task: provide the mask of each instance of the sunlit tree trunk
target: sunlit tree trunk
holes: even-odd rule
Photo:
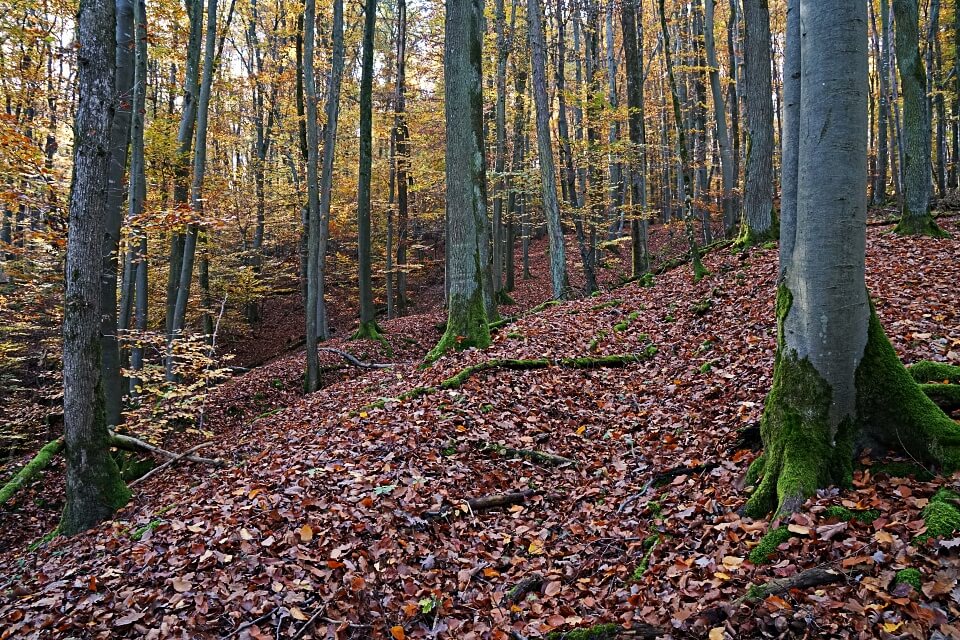
[[[131,497],[109,452],[109,434],[104,412],[100,362],[101,295],[100,284],[108,191],[110,132],[115,109],[115,9],[113,3],[82,0],[75,29],[78,45],[78,103],[75,116],[74,167],[70,202],[70,212],[65,274],[66,282],[63,331],[64,418],[66,458],[66,501],[61,522],[61,533],[73,535],[111,517]]]
[[[130,380],[130,395],[138,396],[140,380],[136,374],[144,368],[144,350],[141,338],[147,329],[148,313],[148,263],[146,230],[142,224],[146,193],[146,183],[144,149],[144,125],[148,51],[145,0],[134,0],[135,46],[135,70],[133,88],[133,114],[131,126],[131,144],[130,183],[128,189],[128,218],[136,232],[131,240],[135,245],[133,288],[135,303],[134,321],[138,336],[131,350],[131,368],[134,373]]]
[[[638,17],[637,6],[643,6],[635,0],[624,0],[621,10],[621,21],[627,84],[628,132],[632,148],[630,153],[631,199],[632,212],[630,217],[632,260],[632,275],[636,278],[649,269],[649,259],[647,254],[646,181],[646,160],[644,114],[644,82],[642,64],[642,47],[640,46],[642,30],[642,15]]]
[[[405,0],[398,0],[397,71],[395,103],[395,115],[393,133],[395,143],[397,194],[396,255],[396,303],[399,315],[405,315],[408,307],[407,282],[407,256],[409,241],[409,198],[408,193],[412,180],[410,173],[410,154],[409,131],[406,120],[406,61],[407,13]]]
[[[714,10],[716,0],[705,0],[705,21],[704,40],[707,64],[710,70],[709,74],[720,160],[722,179],[722,198],[724,230],[727,235],[731,234],[738,218],[739,209],[735,192],[735,177],[736,169],[727,126],[726,109],[720,78],[720,66],[717,58],[714,34],[715,25]]]
[[[319,245],[320,225],[318,179],[318,146],[317,97],[314,64],[315,54],[316,6],[315,0],[306,0],[304,16],[303,59],[303,79],[306,125],[307,168],[306,172],[308,221],[307,244],[308,259],[307,264],[306,335],[306,359],[307,365],[304,387],[306,393],[316,391],[319,385],[319,367],[317,349],[319,334],[318,328],[319,270]]]

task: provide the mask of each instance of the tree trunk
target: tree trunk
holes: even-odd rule
[[[399,315],[405,315],[408,307],[407,284],[407,255],[409,240],[408,190],[412,180],[409,172],[410,164],[409,130],[406,121],[406,53],[407,21],[406,0],[398,0],[397,9],[398,30],[397,43],[397,72],[395,102],[395,115],[393,133],[395,142],[397,194],[396,253],[396,303]]]
[[[896,25],[895,36],[895,45],[903,96],[903,110],[904,182],[903,186],[904,198],[900,222],[895,229],[902,234],[940,236],[944,235],[934,221],[930,213],[931,181],[931,129],[926,97],[926,77],[919,53],[919,21],[917,0],[893,0],[893,12]]]
[[[325,110],[326,116],[326,125],[324,129],[324,143],[319,192],[319,242],[316,279],[317,285],[316,303],[317,333],[318,339],[327,340],[330,336],[330,330],[325,302],[326,262],[328,248],[331,204],[335,155],[338,130],[341,88],[345,57],[343,0],[334,0],[333,5],[332,45],[331,68],[328,81]]]
[[[108,518],[129,499],[130,495],[109,452],[109,432],[105,420],[100,369],[100,284],[108,191],[110,135],[115,106],[115,9],[113,3],[84,0],[80,5],[77,22],[78,60],[78,104],[75,117],[74,163],[66,260],[66,284],[63,329],[64,414],[66,453],[66,500],[60,529],[66,536],[81,532]]]
[[[449,253],[447,268],[449,275],[448,318],[445,332],[436,346],[427,356],[428,361],[436,360],[449,350],[473,347],[484,348],[490,344],[486,298],[493,294],[484,291],[490,282],[483,272],[488,261],[483,249],[487,241],[485,230],[484,164],[482,78],[481,72],[483,0],[446,0],[444,68],[446,140],[446,200],[448,227],[447,242]]]
[[[693,199],[687,143],[674,70],[671,57],[669,34],[664,6],[664,0],[659,0],[659,7],[661,31],[663,41],[664,63],[667,73],[673,109],[675,128],[678,140],[680,167],[681,197],[683,197],[683,215],[684,229],[691,255],[691,260],[695,281],[698,281],[709,273],[702,263],[698,245],[693,231],[692,216],[693,218],[692,203]]]
[[[704,32],[706,59],[710,70],[709,75],[713,102],[722,178],[722,196],[724,231],[729,236],[738,220],[738,204],[735,192],[735,175],[736,171],[726,119],[726,107],[723,96],[715,45],[714,30],[715,21],[714,14],[715,0],[705,0],[705,28]]]
[[[548,230],[550,261],[550,273],[553,298],[559,300],[569,295],[569,283],[566,268],[564,239],[560,221],[560,214],[556,188],[556,178],[550,128],[550,104],[547,91],[546,68],[546,47],[542,16],[539,0],[527,0],[528,34],[531,57],[532,79],[536,118],[536,128],[543,208]],[[529,266],[525,252],[525,277],[529,277]],[[529,227],[524,233],[525,239],[529,240]]]
[[[774,144],[771,72],[771,40],[769,11],[766,0],[743,0],[745,29],[744,50],[748,137],[743,223],[741,230],[740,242],[748,246],[761,243],[773,237],[776,231],[773,216],[773,160]]]
[[[202,191],[206,166],[208,110],[212,85],[217,19],[217,0],[208,0],[203,71],[196,116],[196,140],[193,167],[193,181],[191,187],[191,214],[196,220],[189,225],[183,247],[183,255],[171,334],[168,339],[166,365],[166,380],[176,380],[174,344],[185,327],[186,312],[190,293],[197,244],[200,233],[198,222],[203,216],[203,198]]]
[[[127,165],[130,134],[134,58],[131,54],[134,48],[133,21],[133,0],[116,0],[115,53],[116,66],[115,89],[115,112],[110,133],[110,159],[102,267],[101,274],[101,363],[105,418],[108,426],[120,425],[123,393],[121,379],[120,352],[118,331],[127,327],[118,327],[117,300],[118,270],[125,190],[123,183]]]
[[[630,173],[631,203],[632,212],[630,218],[632,259],[632,276],[638,277],[649,269],[649,259],[647,253],[646,182],[646,157],[645,140],[642,53],[641,40],[639,36],[642,32],[642,16],[637,16],[637,7],[643,5],[635,0],[624,0],[621,10],[621,22],[626,72],[628,119],[628,133],[631,143],[629,173]]]
[[[199,88],[199,64],[202,35],[203,0],[190,0],[188,14],[190,25],[190,32],[187,47],[181,117],[177,137],[177,154],[174,172],[173,207],[179,211],[188,207],[189,190],[190,154],[193,146]],[[171,233],[170,242],[169,267],[166,296],[166,313],[165,326],[168,340],[172,338],[175,313],[178,294],[185,238],[182,228],[178,226]]]
[[[357,209],[358,233],[359,326],[353,337],[377,339],[380,335],[375,320],[375,312],[373,300],[371,266],[371,188],[372,166],[372,93],[374,36],[376,15],[376,0],[366,0],[364,12],[365,19],[363,36],[360,90],[360,112],[359,135],[360,140],[358,194]]]
[[[798,156],[802,170],[797,173],[796,242],[783,258],[785,266],[777,297],[778,349],[771,392],[767,399],[761,429],[764,444],[763,479],[747,505],[747,514],[758,517],[774,509],[781,515],[796,511],[817,489],[833,483],[850,484],[854,457],[862,446],[895,448],[924,463],[955,469],[960,461],[960,427],[930,401],[897,358],[871,306],[865,285],[867,153],[868,50],[866,5],[856,0],[839,0],[828,5],[814,0],[790,0],[788,7],[788,52],[799,45],[801,74],[785,76],[785,82],[800,84],[790,92],[800,96],[799,121]],[[799,43],[800,21],[794,19],[798,6],[802,17],[803,42]]]
[[[871,23],[874,34],[874,39],[879,45],[875,50],[879,80],[879,100],[877,122],[877,170],[872,192],[874,205],[881,205],[886,201],[889,159],[888,127],[889,117],[889,68],[890,52],[889,33],[885,26],[889,21],[889,0],[880,0],[880,22],[881,28],[877,30],[875,17],[871,11]]]
[[[148,289],[147,234],[141,223],[146,197],[146,187],[144,145],[144,123],[148,53],[145,0],[134,0],[135,46],[135,71],[133,89],[133,114],[131,128],[131,151],[128,218],[136,232],[132,241],[136,241],[137,247],[133,264],[136,271],[133,286],[133,296],[135,300],[135,326],[138,336],[132,348],[131,359],[131,368],[134,373],[129,386],[131,396],[138,396],[140,381],[136,373],[142,370],[144,351],[142,337],[147,328],[148,312]]]
[[[306,170],[308,221],[307,244],[308,259],[307,264],[306,330],[306,368],[304,391],[309,394],[319,388],[319,366],[317,350],[319,335],[318,321],[319,283],[319,244],[320,224],[318,178],[318,135],[316,86],[314,64],[315,52],[316,12],[316,0],[306,0],[304,15],[303,59],[303,80],[306,123],[307,172]]]

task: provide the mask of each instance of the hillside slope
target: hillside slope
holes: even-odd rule
[[[648,288],[635,283],[600,295],[545,308],[498,329],[492,347],[453,355],[422,371],[416,365],[435,339],[436,314],[385,323],[399,363],[392,369],[356,372],[305,398],[297,392],[303,354],[281,359],[223,385],[210,400],[218,454],[237,463],[221,471],[183,467],[145,484],[114,522],[82,536],[0,556],[0,637],[225,637],[299,637],[376,638],[531,638],[597,623],[654,624],[677,637],[702,637],[719,626],[731,637],[923,637],[960,635],[957,545],[913,542],[923,525],[919,512],[939,487],[959,484],[955,477],[924,482],[873,473],[878,458],[865,456],[852,491],[825,491],[791,522],[796,534],[772,553],[772,563],[755,565],[746,558],[770,524],[736,515],[748,496],[741,479],[756,452],[735,445],[738,429],[757,424],[773,367],[776,250],[755,250],[745,254],[716,251],[704,261],[714,275],[695,285],[686,267],[658,276]],[[960,240],[902,239],[871,228],[868,251],[868,283],[888,333],[905,361],[960,359]],[[750,586],[820,565],[847,573],[840,583],[733,606]],[[458,384],[444,382],[465,368],[498,359],[549,359],[545,368],[480,370]],[[839,522],[824,511],[834,505],[879,511],[873,523]],[[625,366],[577,367],[569,358],[638,355]],[[896,573],[909,565],[921,573],[920,591],[891,586]],[[333,345],[378,360],[377,346],[334,341]],[[470,500],[520,492],[513,504],[497,508]],[[519,449],[574,460],[555,467]]]

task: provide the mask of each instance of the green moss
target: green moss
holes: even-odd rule
[[[584,628],[567,631],[557,631],[551,632],[546,635],[546,640],[614,640],[621,634],[622,628],[616,624],[599,624],[591,627]]]
[[[643,543],[643,547],[645,551],[641,560],[632,573],[630,579],[633,581],[639,581],[649,568],[650,559],[654,550],[661,540],[661,536],[657,533],[646,538]]]
[[[924,465],[939,466],[950,472],[960,467],[960,426],[942,411],[924,392],[901,362],[885,334],[874,309],[871,308],[866,349],[856,372],[857,410],[861,423],[868,426],[870,436],[889,449],[902,451]]]
[[[691,305],[690,310],[695,316],[702,316],[709,312],[713,305],[713,300],[709,297],[700,300]]]
[[[913,589],[919,593],[921,588],[921,572],[915,568],[905,568],[897,573],[894,579],[894,585],[898,585],[904,583],[910,584],[913,588]]]
[[[906,369],[914,379],[920,383],[943,382],[955,384],[960,384],[960,366],[955,366],[940,362],[926,361],[919,361]]]
[[[754,602],[765,599],[767,594],[767,590],[758,585],[751,585],[747,591],[745,596],[746,600]]]
[[[712,371],[714,365],[714,361],[709,361],[702,364],[699,368],[699,372],[702,374],[706,374]]]
[[[27,548],[28,552],[32,552],[51,541],[61,533],[59,524],[57,527],[39,539],[30,544]]]
[[[936,477],[930,471],[914,463],[899,461],[901,462],[892,462],[871,466],[871,471],[874,476],[881,474],[896,478],[902,478],[913,477],[918,480],[926,483]]]
[[[507,333],[507,338],[512,339],[522,339],[525,337],[523,333],[517,332],[511,332]]]
[[[960,384],[921,384],[919,389],[945,411],[951,411],[956,408],[960,407]]]
[[[648,272],[639,277],[638,282],[643,287],[651,287],[655,286],[655,276],[651,273]]]
[[[518,304],[509,294],[505,289],[501,289],[496,293],[495,298],[497,305],[510,306]]]
[[[491,339],[487,312],[485,306],[481,288],[478,288],[472,297],[466,300],[459,296],[455,296],[450,300],[448,321],[443,335],[437,345],[428,353],[425,362],[432,363],[451,350],[463,350],[469,348],[487,348],[491,343]]]
[[[780,527],[775,529],[770,530],[751,551],[748,558],[753,564],[763,564],[769,561],[771,555],[775,553],[780,545],[790,539],[794,535],[785,527]]]
[[[737,250],[742,251],[748,248],[756,246],[761,246],[765,249],[769,249],[771,244],[776,247],[776,241],[779,236],[779,220],[777,216],[772,214],[771,224],[766,230],[760,231],[749,226],[744,218],[742,222],[737,238],[735,239],[733,247]]]
[[[915,539],[919,542],[923,542],[931,538],[936,538],[948,536],[960,530],[960,509],[957,508],[957,504],[960,499],[960,495],[947,489],[940,489],[931,499],[921,513],[926,526],[926,532]]]
[[[839,505],[835,505],[827,508],[824,512],[824,516],[828,518],[835,518],[847,522],[851,520],[866,523],[871,523],[880,516],[880,512],[876,510],[851,510]]]
[[[624,301],[620,299],[614,299],[604,303],[598,304],[589,308],[593,311],[601,310],[618,306]]]
[[[32,459],[0,489],[0,505],[5,503],[25,484],[47,467],[55,456],[64,449],[64,438],[58,438],[43,446],[34,458]]]
[[[562,301],[550,299],[530,309],[527,313],[530,314],[534,314],[542,311],[549,307],[559,305]]]
[[[392,357],[393,351],[389,343],[383,335],[382,328],[375,322],[361,323],[355,333],[351,335],[351,340],[368,339],[376,341],[380,343],[385,352],[388,357]]]
[[[792,295],[785,285],[780,285],[777,296],[778,343],[772,388],[767,398],[761,425],[761,434],[765,449],[765,466],[763,479],[746,505],[746,513],[753,517],[761,517],[774,510],[780,513],[793,512],[819,488],[835,483],[847,486],[852,482],[853,446],[858,426],[847,418],[839,425],[835,434],[831,428],[829,418],[833,391],[807,359],[799,359],[794,352],[785,353],[783,323],[792,305]]]
[[[154,519],[148,523],[132,531],[130,535],[131,539],[135,541],[139,541],[147,531],[155,531],[164,521],[160,519]]]
[[[754,459],[748,468],[745,480],[747,486],[755,486],[762,477],[764,473],[765,464],[766,460],[764,455],[761,455]]]
[[[694,282],[696,283],[709,276],[712,273],[705,267],[700,258],[699,253],[695,253],[693,258]]]
[[[913,215],[906,211],[894,230],[897,235],[920,236],[924,236],[936,238],[949,238],[950,234],[938,226],[931,215],[928,213],[921,215]]]
[[[632,322],[633,323],[640,316],[640,312],[634,311],[629,314],[626,319],[614,325],[614,331],[618,332],[622,332],[626,330]]]

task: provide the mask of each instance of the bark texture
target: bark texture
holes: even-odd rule
[[[960,461],[960,427],[935,406],[899,361],[871,306],[865,285],[865,256],[867,177],[867,110],[868,98],[866,6],[855,0],[843,0],[828,7],[813,0],[799,0],[801,22],[788,23],[788,48],[799,43],[800,75],[785,78],[800,85],[790,90],[800,96],[795,245],[782,256],[783,272],[777,298],[778,348],[772,389],[768,397],[761,427],[764,448],[762,480],[746,508],[749,515],[758,516],[775,509],[781,514],[795,511],[819,488],[833,483],[850,484],[854,452],[863,446],[897,449],[922,462],[953,470]],[[802,33],[801,43],[789,42]]]
[[[486,297],[492,296],[485,288],[491,280],[484,275],[484,268],[487,263],[485,224],[486,216],[484,190],[485,177],[481,61],[483,0],[447,0],[446,7],[444,69],[445,90],[447,243],[449,247],[447,269],[449,279],[447,327],[439,342],[426,359],[433,361],[450,349],[488,346],[490,342]]]
[[[66,502],[61,523],[61,531],[67,535],[78,533],[108,518],[129,499],[130,495],[109,452],[109,432],[105,421],[100,369],[100,271],[102,264],[107,195],[110,133],[114,110],[114,23],[114,3],[85,0],[80,5],[77,27],[78,51],[78,104],[75,119],[74,170],[70,202],[70,219],[67,245],[65,302],[63,328],[64,413],[67,468],[66,479]]]
[[[770,18],[767,0],[744,0],[743,7],[745,27],[744,50],[748,137],[744,202],[744,209],[740,242],[747,245],[760,243],[772,237],[775,232],[773,212],[773,160],[774,148],[772,88],[771,77],[771,49]]]

